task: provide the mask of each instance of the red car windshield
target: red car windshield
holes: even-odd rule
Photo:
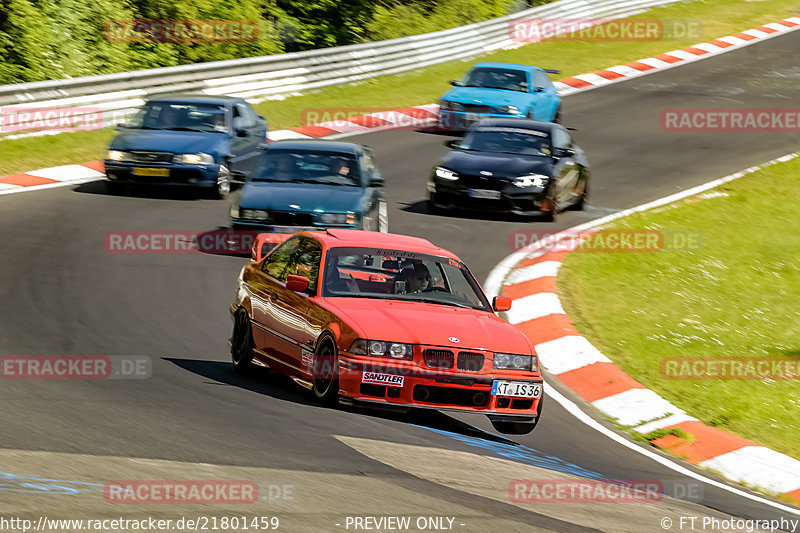
[[[348,248],[332,248],[326,255],[323,295],[329,297],[355,297],[414,301],[476,309],[491,312],[491,307],[475,279],[461,262],[444,257],[407,251],[370,248]]]

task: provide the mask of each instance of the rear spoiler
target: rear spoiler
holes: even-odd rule
[[[545,72],[549,74],[560,74],[560,72],[559,70],[549,69],[541,69]]]

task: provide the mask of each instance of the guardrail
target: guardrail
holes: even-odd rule
[[[635,15],[652,7],[672,3],[678,0],[560,0],[495,19],[431,33],[383,41],[275,55],[144,70],[78,78],[25,83],[0,86],[0,140],[34,126],[36,114],[20,118],[19,109],[66,109],[65,116],[74,118],[100,112],[103,125],[115,124],[131,114],[151,95],[178,92],[196,92],[211,95],[223,94],[241,96],[254,103],[301,93],[312,89],[355,82],[377,76],[392,74],[444,62],[471,57],[499,49],[516,47],[525,43],[515,42],[510,36],[509,23],[517,19],[545,18],[616,19]],[[557,68],[558,58],[553,58],[554,65],[542,65]],[[3,127],[13,121],[15,128]]]

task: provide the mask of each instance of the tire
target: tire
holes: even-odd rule
[[[555,197],[554,188],[551,186],[548,192],[547,201],[549,205],[550,209],[542,214],[541,220],[545,222],[555,222],[557,216],[558,208],[557,201]]]
[[[557,124],[561,124],[562,118],[561,119],[561,114],[560,105],[557,109],[552,122],[553,122]]]
[[[118,195],[124,192],[125,188],[124,184],[117,182],[110,181],[106,180],[105,185],[106,191],[110,194]]]
[[[229,168],[225,162],[221,162],[216,185],[212,196],[217,199],[224,199],[230,194],[231,188],[231,173]]]
[[[234,370],[237,374],[244,375],[249,372],[253,354],[254,343],[252,333],[252,326],[247,312],[243,309],[239,309],[234,316],[234,327],[231,342],[231,356]]]
[[[573,209],[577,211],[582,211],[585,206],[589,196],[589,189],[588,180],[584,183],[584,187],[578,201],[574,204]]]
[[[312,394],[315,400],[324,405],[335,405],[338,400],[339,387],[338,372],[338,357],[336,350],[335,343],[331,337],[325,336],[318,343],[314,353],[314,375],[312,389]]]

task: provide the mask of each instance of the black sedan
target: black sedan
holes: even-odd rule
[[[552,222],[558,212],[568,208],[582,209],[588,197],[589,165],[583,150],[575,144],[564,127],[554,123],[516,119],[488,119],[472,125],[462,140],[448,140],[444,144],[452,149],[433,170],[427,184],[429,211],[436,213],[446,209],[456,208],[506,212],[522,216],[538,216]]]

